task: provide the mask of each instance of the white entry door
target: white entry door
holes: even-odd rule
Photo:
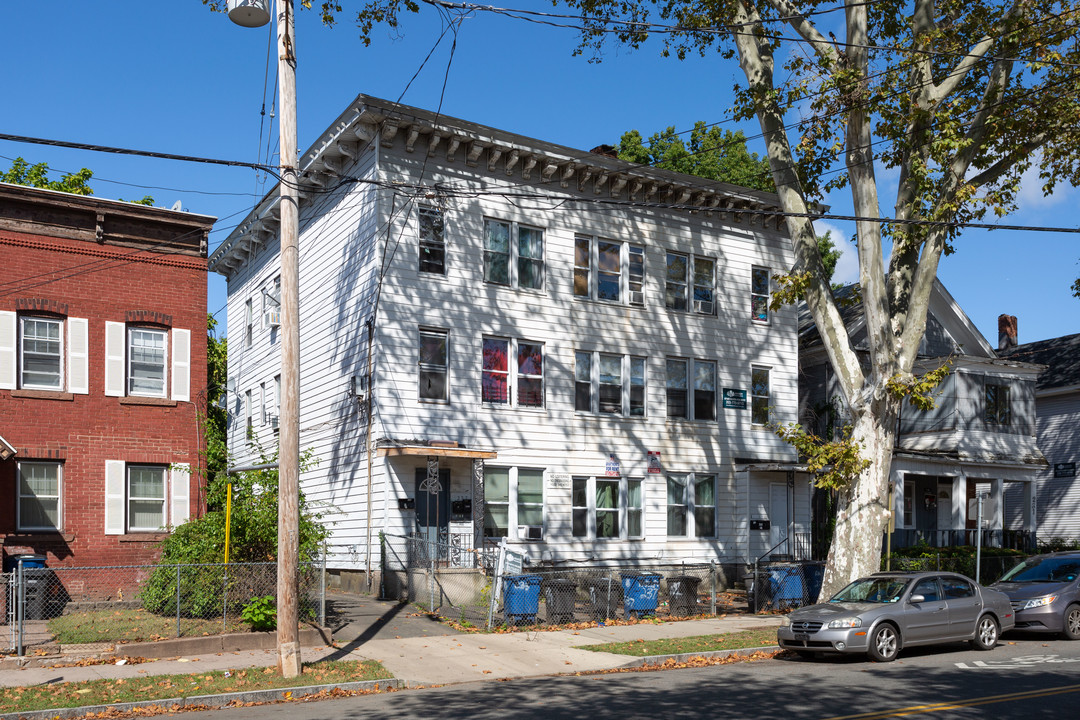
[[[771,483],[769,492],[770,542],[771,554],[793,554],[793,549],[789,543],[783,543],[788,539],[789,495],[786,483]]]

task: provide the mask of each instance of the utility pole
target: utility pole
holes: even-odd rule
[[[293,0],[277,0],[277,32],[279,95],[280,202],[279,207],[282,348],[281,353],[281,414],[280,418],[277,579],[277,645],[279,670],[286,679],[298,676],[302,669],[299,643],[297,577],[299,554],[299,309],[297,126],[296,121],[295,48]],[[266,23],[270,16],[264,11],[268,0],[229,0],[230,18],[244,26],[258,26]]]

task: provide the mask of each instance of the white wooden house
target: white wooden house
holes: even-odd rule
[[[790,555],[809,527],[809,488],[790,485],[796,453],[765,426],[767,420],[794,421],[797,409],[797,312],[767,308],[772,274],[789,270],[793,260],[776,196],[617,160],[360,95],[300,158],[302,191],[300,236],[301,444],[319,461],[300,476],[306,496],[332,510],[331,568],[365,570],[378,562],[378,533],[423,535],[471,547],[502,536],[535,561],[589,560],[746,562],[780,545]],[[247,438],[272,451],[276,440],[279,374],[277,189],[266,196],[211,257],[211,268],[228,278],[230,449],[239,463],[257,461]]]
[[[895,529],[890,540],[895,548],[924,543],[931,546],[975,545],[979,518],[978,495],[982,494],[983,544],[1029,548],[1035,544],[1035,480],[1047,465],[1036,439],[1035,410],[1035,382],[1045,366],[996,353],[941,282],[936,280],[931,294],[926,329],[914,372],[921,374],[951,362],[951,371],[935,391],[935,408],[924,412],[905,402],[902,408],[891,468]],[[836,384],[819,337],[804,306],[800,347],[801,382],[800,417],[804,425],[828,436],[844,423]],[[868,349],[861,303],[853,302],[843,312],[855,349],[866,357]],[[1004,505],[1006,494],[1017,499],[1016,523],[1008,524]]]

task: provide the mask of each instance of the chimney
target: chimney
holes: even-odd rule
[[[1018,330],[1017,317],[1005,314],[1001,314],[998,318],[999,337],[998,340],[998,351],[1008,350],[1017,346]]]

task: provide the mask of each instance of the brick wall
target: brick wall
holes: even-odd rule
[[[105,472],[107,460],[159,464],[188,463],[192,468],[189,489],[191,517],[200,514],[204,504],[199,469],[201,432],[197,412],[205,409],[206,364],[206,259],[166,254],[77,240],[65,240],[0,230],[0,251],[4,259],[0,295],[0,311],[33,312],[60,312],[68,317],[89,319],[89,395],[0,390],[0,434],[19,451],[16,458],[0,462],[0,538],[5,558],[23,552],[47,553],[49,565],[121,565],[155,562],[161,533],[105,534]],[[109,397],[104,394],[105,322],[130,322],[137,318],[166,328],[191,330],[190,402]],[[60,460],[62,464],[62,528],[60,533],[20,533],[16,531],[16,460]],[[170,345],[167,365],[171,367],[173,349]]]

